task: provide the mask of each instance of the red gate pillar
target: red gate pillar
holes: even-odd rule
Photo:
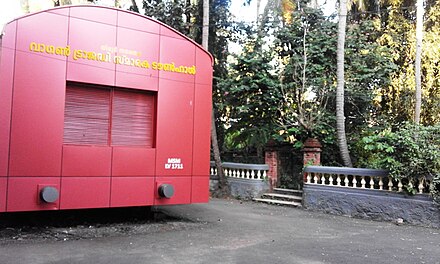
[[[273,188],[277,187],[278,177],[278,167],[279,163],[278,158],[278,152],[272,149],[268,150],[266,150],[265,155],[265,164],[269,165],[268,177],[270,186],[270,190],[273,190]]]
[[[321,163],[320,159],[320,155],[322,151],[322,146],[318,139],[312,138],[308,138],[304,143],[303,147],[301,151],[303,152],[303,164],[304,166],[311,165],[320,165]],[[304,178],[304,182],[306,182],[306,176],[305,172],[303,176]]]

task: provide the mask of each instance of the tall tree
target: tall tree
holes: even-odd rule
[[[209,0],[203,0],[203,19],[202,38],[202,45],[207,51],[208,49],[209,31]]]
[[[298,7],[299,12],[294,12],[277,32],[275,42],[275,49],[279,56],[278,61],[285,62],[277,68],[282,69],[279,75],[283,100],[280,104],[280,123],[283,135],[295,133],[293,140],[302,140],[306,137],[314,137],[321,138],[328,130],[323,128],[329,119],[329,113],[326,109],[328,98],[332,97],[336,73],[336,30],[335,23],[326,19],[320,10],[308,7],[304,4]]]
[[[415,114],[415,96],[416,85],[415,81],[416,33],[417,15],[414,8],[408,8],[415,6],[415,0],[395,0],[387,2],[387,6],[381,7],[382,13],[380,24],[382,33],[378,40],[381,46],[388,47],[394,62],[398,66],[393,73],[390,84],[377,91],[379,102],[378,109],[382,115],[382,119],[390,123],[398,124],[405,121],[414,120]],[[440,53],[438,52],[440,49],[440,0],[425,0],[423,31],[423,51],[421,54],[421,81],[423,88],[422,109],[429,109],[429,111],[420,111],[420,123],[426,125],[432,125],[440,122],[440,71]]]
[[[336,101],[336,113],[337,131],[337,135],[340,152],[341,157],[345,166],[352,167],[352,164],[348,148],[345,130],[344,100],[344,87],[345,83],[344,70],[344,64],[345,42],[346,31],[347,9],[347,0],[339,0],[339,14],[338,31],[337,54],[337,78]]]
[[[211,113],[211,142],[213,153],[215,165],[217,170],[218,182],[218,191],[217,195],[227,195],[229,192],[227,179],[224,174],[223,171],[220,152],[218,141],[216,126],[214,106]],[[210,7],[209,0],[203,0],[203,17],[202,40],[202,46],[208,51],[209,35],[209,13]]]
[[[415,82],[416,86],[415,89],[415,107],[414,122],[418,125],[420,122],[421,109],[422,97],[422,91],[421,68],[422,53],[423,31],[423,19],[424,13],[423,0],[417,0],[416,19],[416,47],[415,70]]]
[[[275,121],[277,115],[280,110],[278,106],[281,98],[281,94],[279,90],[278,76],[274,74],[274,67],[270,64],[273,60],[273,54],[269,51],[262,49],[258,39],[253,38],[246,41],[246,45],[241,53],[233,57],[234,61],[230,63],[229,76],[221,82],[222,90],[225,91],[224,97],[228,105],[228,109],[227,116],[228,120],[226,133],[226,146],[236,150],[240,149],[245,152],[256,151],[259,158],[263,157],[263,149],[268,141],[275,132],[277,127]]]

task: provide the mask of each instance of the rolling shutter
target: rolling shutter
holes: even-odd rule
[[[144,92],[134,92],[122,90],[114,90],[112,109],[112,127],[111,131],[112,145],[119,146],[134,146],[153,147],[154,143],[154,122],[155,104],[154,95]]]
[[[65,117],[64,122],[64,144],[108,145],[110,116],[110,89],[100,89],[70,85],[68,85],[66,89]]]

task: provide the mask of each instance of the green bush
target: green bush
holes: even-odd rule
[[[437,202],[440,202],[440,125],[428,126],[415,125],[410,123],[404,123],[395,130],[387,129],[377,132],[372,132],[362,137],[357,143],[355,147],[355,151],[358,158],[357,165],[361,167],[380,169],[386,169],[390,171],[390,176],[396,179],[401,179],[405,184],[404,188],[410,193],[415,194],[416,189],[413,189],[411,184],[414,179],[422,177],[433,180],[433,184],[430,193]]]

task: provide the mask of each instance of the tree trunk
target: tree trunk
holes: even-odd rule
[[[131,10],[134,12],[139,13],[140,13],[139,10],[138,6],[136,2],[136,0],[131,0],[132,4]]]
[[[203,18],[202,37],[202,45],[207,51],[208,49],[209,29],[209,0],[203,0]]]
[[[211,130],[211,141],[213,152],[215,164],[217,170],[218,182],[218,189],[214,192],[214,196],[220,197],[229,196],[230,193],[229,186],[227,179],[223,172],[222,164],[221,159],[216,129],[215,117],[214,112],[214,108],[212,111],[211,119],[212,117]]]
[[[261,2],[261,0],[257,0],[256,5],[256,23],[258,26],[259,22],[259,13]]]
[[[218,191],[214,194],[217,196],[225,196],[229,194],[229,186],[226,178],[223,173],[222,165],[218,143],[214,110],[214,104],[212,108],[211,119],[211,143],[214,157],[215,165],[217,169],[218,181]],[[202,41],[202,46],[208,51],[209,27],[209,0],[203,0],[203,18]]]
[[[337,131],[337,135],[340,153],[343,161],[344,165],[348,167],[352,167],[352,164],[348,149],[345,130],[344,100],[344,86],[345,82],[344,71],[344,63],[345,41],[346,28],[347,10],[347,0],[340,0],[339,11],[338,33],[337,54],[337,77],[336,100],[336,111]]]
[[[423,0],[417,0],[416,23],[416,47],[415,70],[415,81],[416,85],[415,90],[415,110],[414,121],[416,124],[420,124],[421,106],[422,97],[421,70],[421,61],[422,51],[423,29],[423,14],[424,16]]]

